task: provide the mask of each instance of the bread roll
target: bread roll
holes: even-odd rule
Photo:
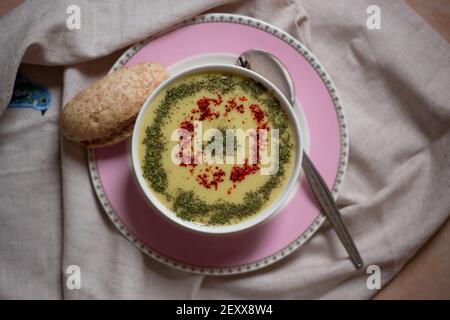
[[[156,87],[168,77],[168,72],[164,66],[153,63],[142,63],[119,69],[102,78],[70,100],[63,109],[60,122],[63,134],[69,139],[88,147],[96,147],[112,145],[122,141],[130,136],[138,113],[146,99]]]

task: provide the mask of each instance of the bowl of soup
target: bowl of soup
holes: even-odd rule
[[[300,169],[302,145],[298,121],[287,99],[272,83],[255,72],[237,66],[214,64],[192,68],[169,78],[148,97],[137,118],[132,137],[132,166],[138,185],[155,209],[176,225],[192,231],[214,234],[224,234],[246,230],[266,221],[276,214],[296,188]]]

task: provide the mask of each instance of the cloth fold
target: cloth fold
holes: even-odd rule
[[[332,77],[339,91],[348,120],[350,139],[350,156],[348,169],[338,199],[345,221],[359,248],[366,263],[380,266],[383,286],[391,279],[450,215],[450,105],[450,52],[448,43],[400,1],[264,1],[211,1],[203,0],[175,2],[165,1],[36,1],[27,1],[0,19],[0,90],[0,298],[112,298],[116,299],[171,298],[370,298],[376,291],[366,288],[366,270],[355,271],[333,229],[326,223],[308,243],[285,259],[265,269],[245,275],[221,277],[204,277],[171,269],[144,255],[116,231],[97,201],[89,179],[85,149],[59,137],[58,115],[63,105],[75,95],[105,74],[126,46],[196,14],[208,11],[238,13],[264,20],[286,30],[313,51]],[[12,90],[15,74],[21,61],[35,66],[27,66],[30,77],[48,86],[53,94],[52,106],[44,117],[30,109],[6,109]],[[381,30],[369,30],[366,26],[367,6],[377,4],[381,10]],[[77,4],[81,10],[81,30],[67,30],[67,8]],[[81,289],[68,290],[66,268],[75,264],[81,268]]]

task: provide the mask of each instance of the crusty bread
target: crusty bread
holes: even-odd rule
[[[119,69],[98,80],[91,86],[80,93],[67,103],[62,112],[60,122],[63,134],[69,139],[88,147],[97,147],[110,145],[120,142],[130,136],[138,113],[149,94],[162,82],[169,77],[165,66],[153,63],[141,63],[132,66]]]

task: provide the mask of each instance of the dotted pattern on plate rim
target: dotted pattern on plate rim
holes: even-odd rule
[[[175,25],[161,33],[152,36],[135,44],[126,51],[111,68],[110,72],[122,67],[141,49],[151,41],[178,28],[194,24],[219,22],[236,23],[250,26],[267,32],[289,44],[305,58],[317,72],[326,86],[335,106],[340,128],[341,151],[338,171],[332,190],[333,196],[336,197],[347,166],[348,158],[349,140],[344,111],[335,87],[328,74],[317,59],[306,47],[287,33],[265,22],[249,17],[230,14],[217,14],[213,13],[198,16]],[[242,265],[226,267],[206,267],[190,265],[165,256],[149,247],[132,234],[123,223],[115,211],[106,195],[98,173],[94,150],[88,149],[88,163],[90,175],[99,201],[112,222],[123,235],[143,252],[160,262],[180,270],[206,275],[227,275],[240,274],[260,269],[276,262],[287,256],[298,248],[311,238],[325,221],[325,217],[320,213],[307,229],[298,237],[287,246],[269,256],[254,262]]]

